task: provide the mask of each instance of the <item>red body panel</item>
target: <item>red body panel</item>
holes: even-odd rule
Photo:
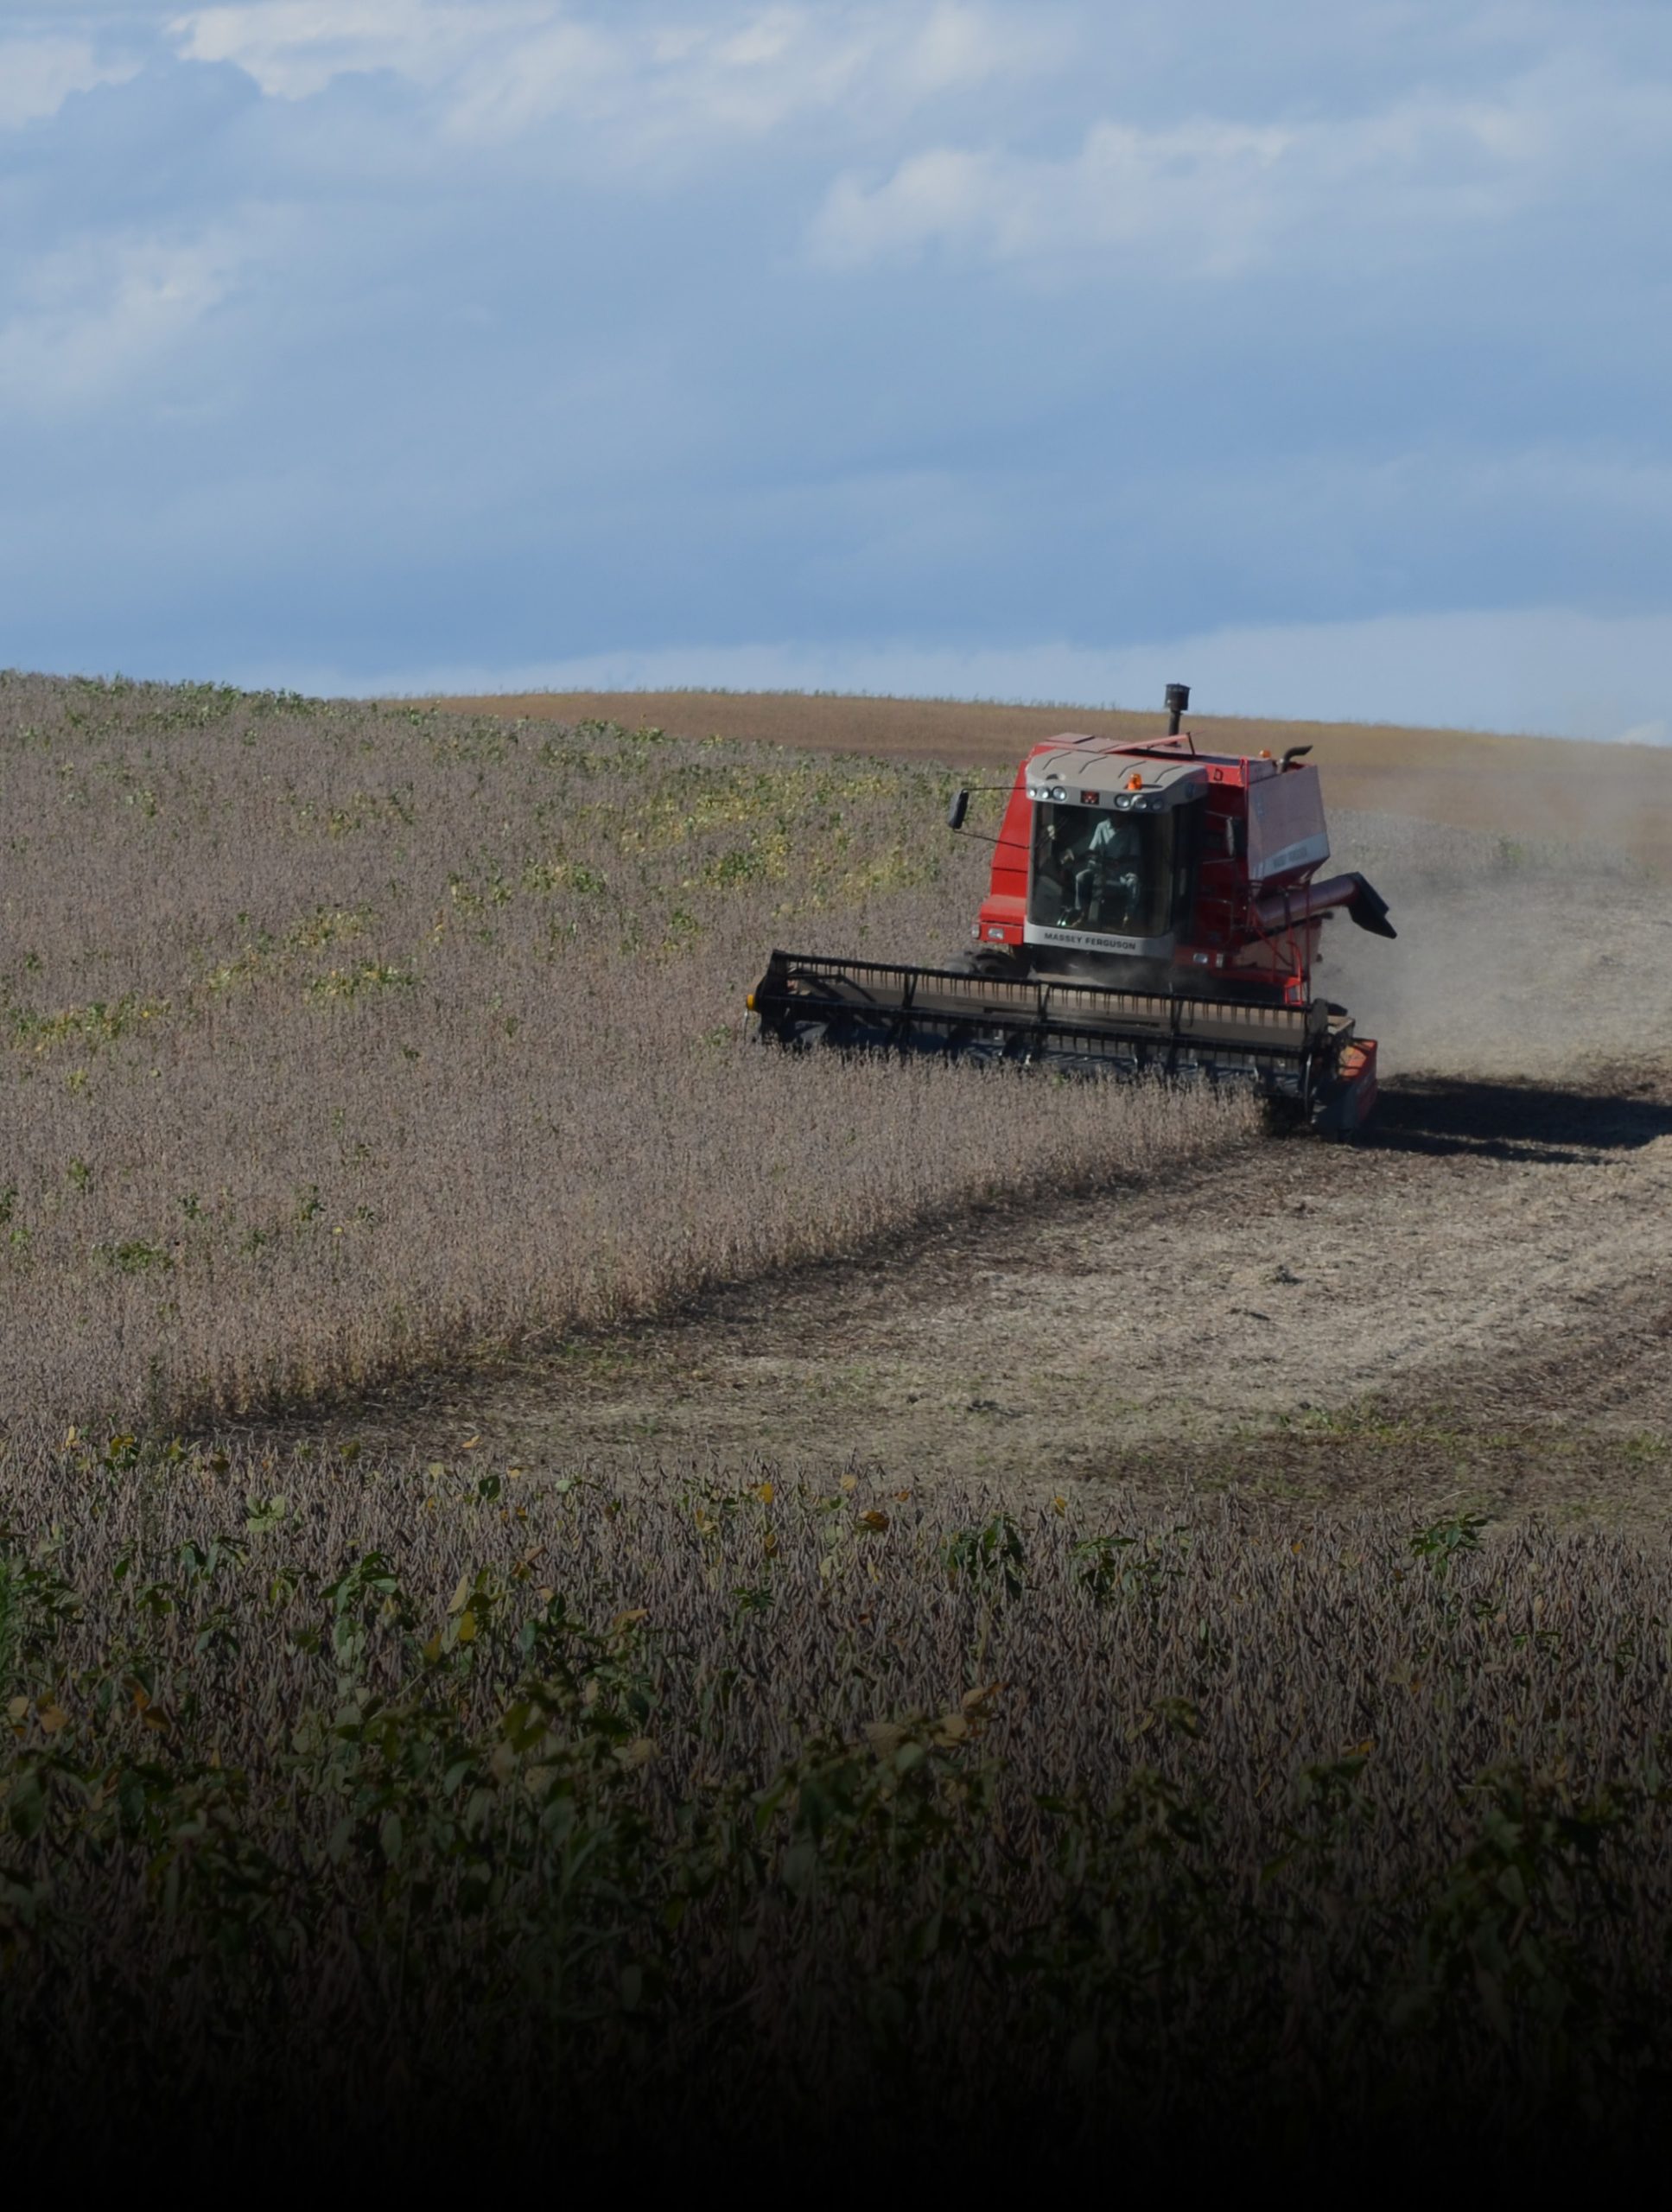
[[[1322,820],[1316,799],[1316,769],[1298,762],[1283,765],[1267,755],[1243,756],[1200,753],[1187,734],[1138,745],[1061,736],[1033,747],[1018,771],[995,847],[990,886],[973,934],[987,944],[1024,944],[1033,808],[1028,791],[1030,767],[1071,747],[1085,760],[1116,760],[1139,776],[1186,764],[1205,771],[1206,789],[1190,912],[1179,920],[1171,957],[1180,987],[1193,992],[1306,1004],[1325,902],[1296,897],[1321,864],[1315,855],[1287,868],[1268,868],[1256,885],[1249,873],[1250,841],[1271,836],[1270,820],[1281,821],[1289,793],[1262,789],[1278,778],[1306,777],[1314,789],[1296,795]]]

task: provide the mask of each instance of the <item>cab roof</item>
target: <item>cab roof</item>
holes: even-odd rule
[[[1191,801],[1205,791],[1210,782],[1207,760],[1189,754],[1157,756],[1135,748],[1121,752],[1089,740],[1078,742],[1071,737],[1052,741],[1033,751],[1024,766],[1023,781],[1030,799],[1141,811],[1160,811]]]

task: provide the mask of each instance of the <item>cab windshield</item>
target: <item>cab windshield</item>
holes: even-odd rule
[[[1027,919],[1035,925],[1142,938],[1163,937],[1173,925],[1175,812],[1131,814],[1068,804],[1038,803],[1035,807]]]

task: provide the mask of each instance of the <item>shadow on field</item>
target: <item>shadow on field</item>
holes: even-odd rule
[[[1579,1087],[1520,1080],[1445,1077],[1402,1077],[1383,1089],[1377,1110],[1374,1140],[1383,1148],[1434,1154],[1463,1153],[1573,1164],[1597,1152],[1637,1149],[1672,1132],[1672,1100],[1664,1072],[1600,1071],[1593,1084]]]

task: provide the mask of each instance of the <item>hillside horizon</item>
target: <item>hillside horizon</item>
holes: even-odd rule
[[[1440,728],[1192,713],[1184,724],[1206,749],[1256,753],[1306,742],[1324,774],[1328,801],[1337,807],[1398,813],[1506,836],[1607,842],[1659,866],[1672,864],[1672,748]],[[455,711],[567,721],[594,718],[663,727],[676,734],[778,743],[817,750],[937,760],[982,772],[1013,766],[1033,744],[1067,728],[1128,741],[1165,730],[1163,710],[816,692],[753,692],[696,689],[489,694],[439,698],[425,702]]]

